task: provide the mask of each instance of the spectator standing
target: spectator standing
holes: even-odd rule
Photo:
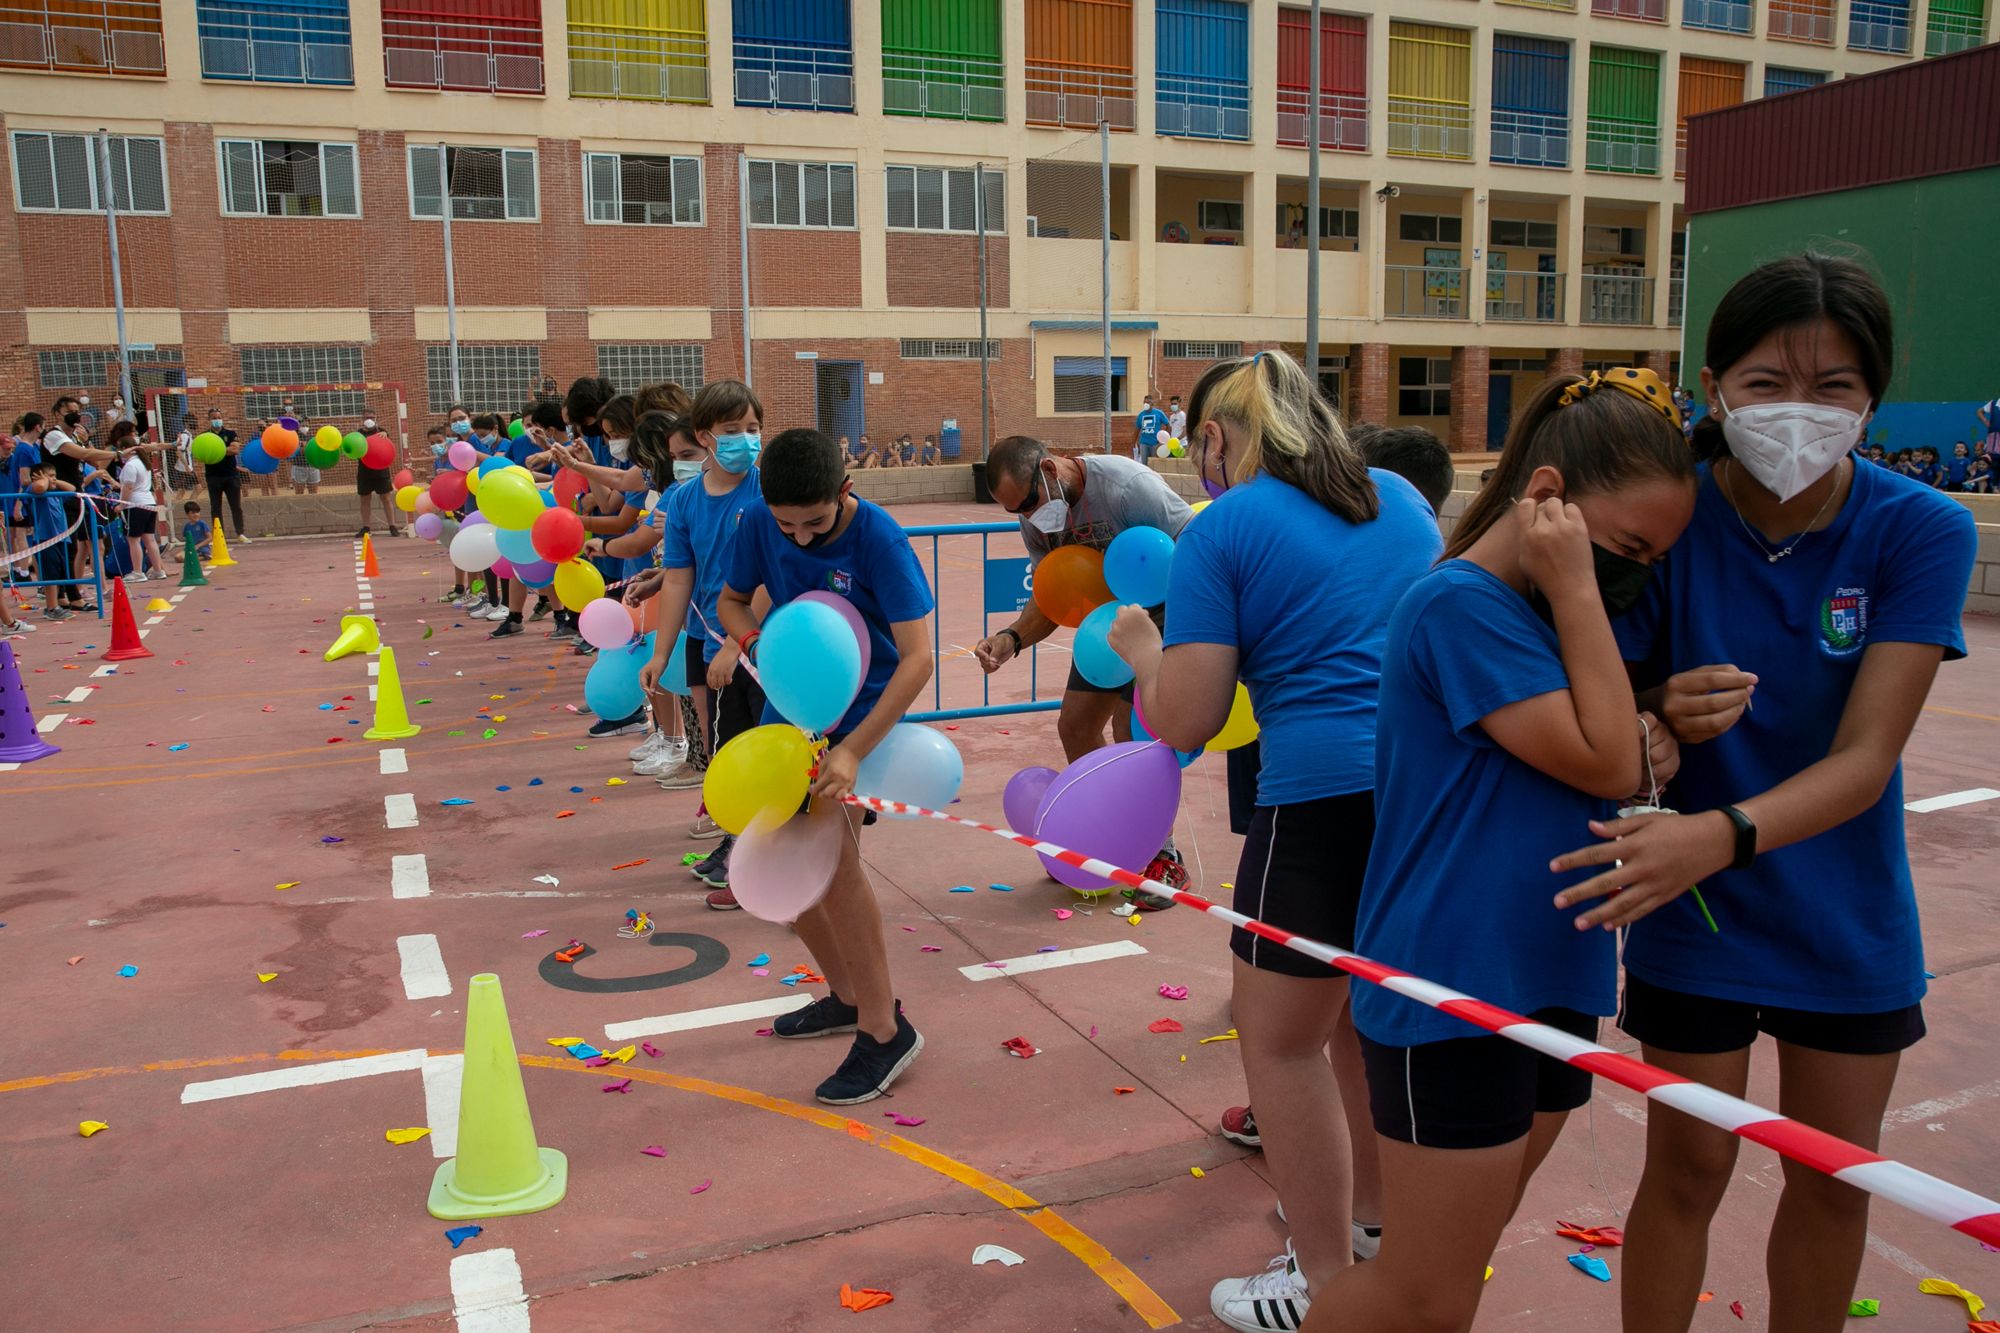
[[[242,514],[241,471],[238,460],[242,449],[237,433],[227,428],[219,405],[212,405],[207,416],[208,430],[223,440],[226,452],[217,462],[202,465],[209,502],[209,511],[218,525],[221,521],[223,501],[226,497],[239,544],[249,544]]]
[[[1132,455],[1135,460],[1143,462],[1152,455],[1159,431],[1167,427],[1168,415],[1155,407],[1153,397],[1149,394],[1144,397],[1142,410],[1136,416]]]

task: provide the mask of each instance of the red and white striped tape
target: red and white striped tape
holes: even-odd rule
[[[1259,936],[1640,1093],[1647,1098],[1762,1145],[1847,1184],[1896,1203],[1990,1245],[2000,1245],[2000,1203],[1728,1094],[1366,957],[1269,926],[1190,893],[1037,838],[946,813],[898,802],[854,795],[845,802],[864,808],[949,822],[980,830],[1118,883],[1171,898]]]

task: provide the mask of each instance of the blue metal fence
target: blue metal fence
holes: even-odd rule
[[[69,536],[64,551],[72,550],[80,542],[89,542],[93,553],[89,578],[42,579],[38,577],[40,553],[8,563],[5,568],[10,574],[27,576],[10,578],[8,582],[12,588],[90,586],[95,594],[97,615],[104,618],[103,545],[100,539],[109,528],[100,526],[96,504],[85,502],[88,497],[64,492],[57,495],[65,503],[75,501],[83,507],[83,523]],[[12,512],[17,502],[36,502],[46,497],[27,493],[0,493],[0,511]],[[34,545],[32,538],[26,545]]]
[[[1029,560],[1024,556],[994,559],[989,549],[992,535],[1008,534],[1018,543],[1021,527],[1015,522],[907,526],[904,531],[921,553],[923,540],[930,540],[929,571],[936,610],[932,613],[933,648],[937,663],[931,682],[932,710],[906,714],[909,722],[932,722],[1052,711],[1060,708],[1060,696],[1044,699],[1040,694],[1039,645],[1028,648],[1028,698],[1024,701],[992,703],[991,678],[981,671],[979,706],[944,707],[947,662],[965,662],[975,671],[981,670],[968,653],[956,652],[948,659],[944,651],[945,600],[942,589],[941,542],[947,538],[979,538],[982,607],[979,619],[980,639],[988,634],[994,614],[1005,614],[1009,620],[1030,598]]]

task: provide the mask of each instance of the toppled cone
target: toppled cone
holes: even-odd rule
[[[571,947],[555,952],[556,960],[566,963],[572,963],[583,954],[587,946],[579,941],[572,941]]]
[[[840,1292],[840,1302],[843,1308],[856,1312],[861,1312],[891,1303],[894,1298],[890,1292],[878,1289],[864,1288],[857,1289],[844,1282]]]

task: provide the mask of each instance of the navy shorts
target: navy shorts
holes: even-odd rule
[[[1376,823],[1372,790],[1255,809],[1241,854],[1232,906],[1237,912],[1288,932],[1342,948],[1352,949],[1359,899]],[[1232,929],[1231,947],[1236,956],[1258,970],[1311,979],[1341,979],[1348,974],[1241,928]]]
[[[1462,1150],[1495,1147],[1518,1140],[1530,1132],[1536,1113],[1568,1112],[1588,1103],[1593,1079],[1589,1073],[1497,1035],[1475,1035],[1407,1047],[1380,1045],[1362,1034],[1360,1041],[1368,1082],[1371,1114],[1378,1135],[1417,1146]],[[1595,1040],[1599,1019],[1558,1006],[1531,1013],[1533,1020],[1589,1040]]]
[[[1687,993],[1645,982],[1628,972],[1617,1026],[1642,1044],[1682,1054],[1719,1054],[1749,1047],[1761,1031],[1782,1042],[1816,1051],[1849,1055],[1892,1054],[1912,1047],[1927,1034],[1921,1004],[1875,1013],[1831,1013],[1760,1005]]]
[[[69,580],[72,576],[70,549],[70,543],[65,539],[39,551],[36,556],[39,579],[43,581]],[[81,596],[73,586],[64,590],[64,596]]]

